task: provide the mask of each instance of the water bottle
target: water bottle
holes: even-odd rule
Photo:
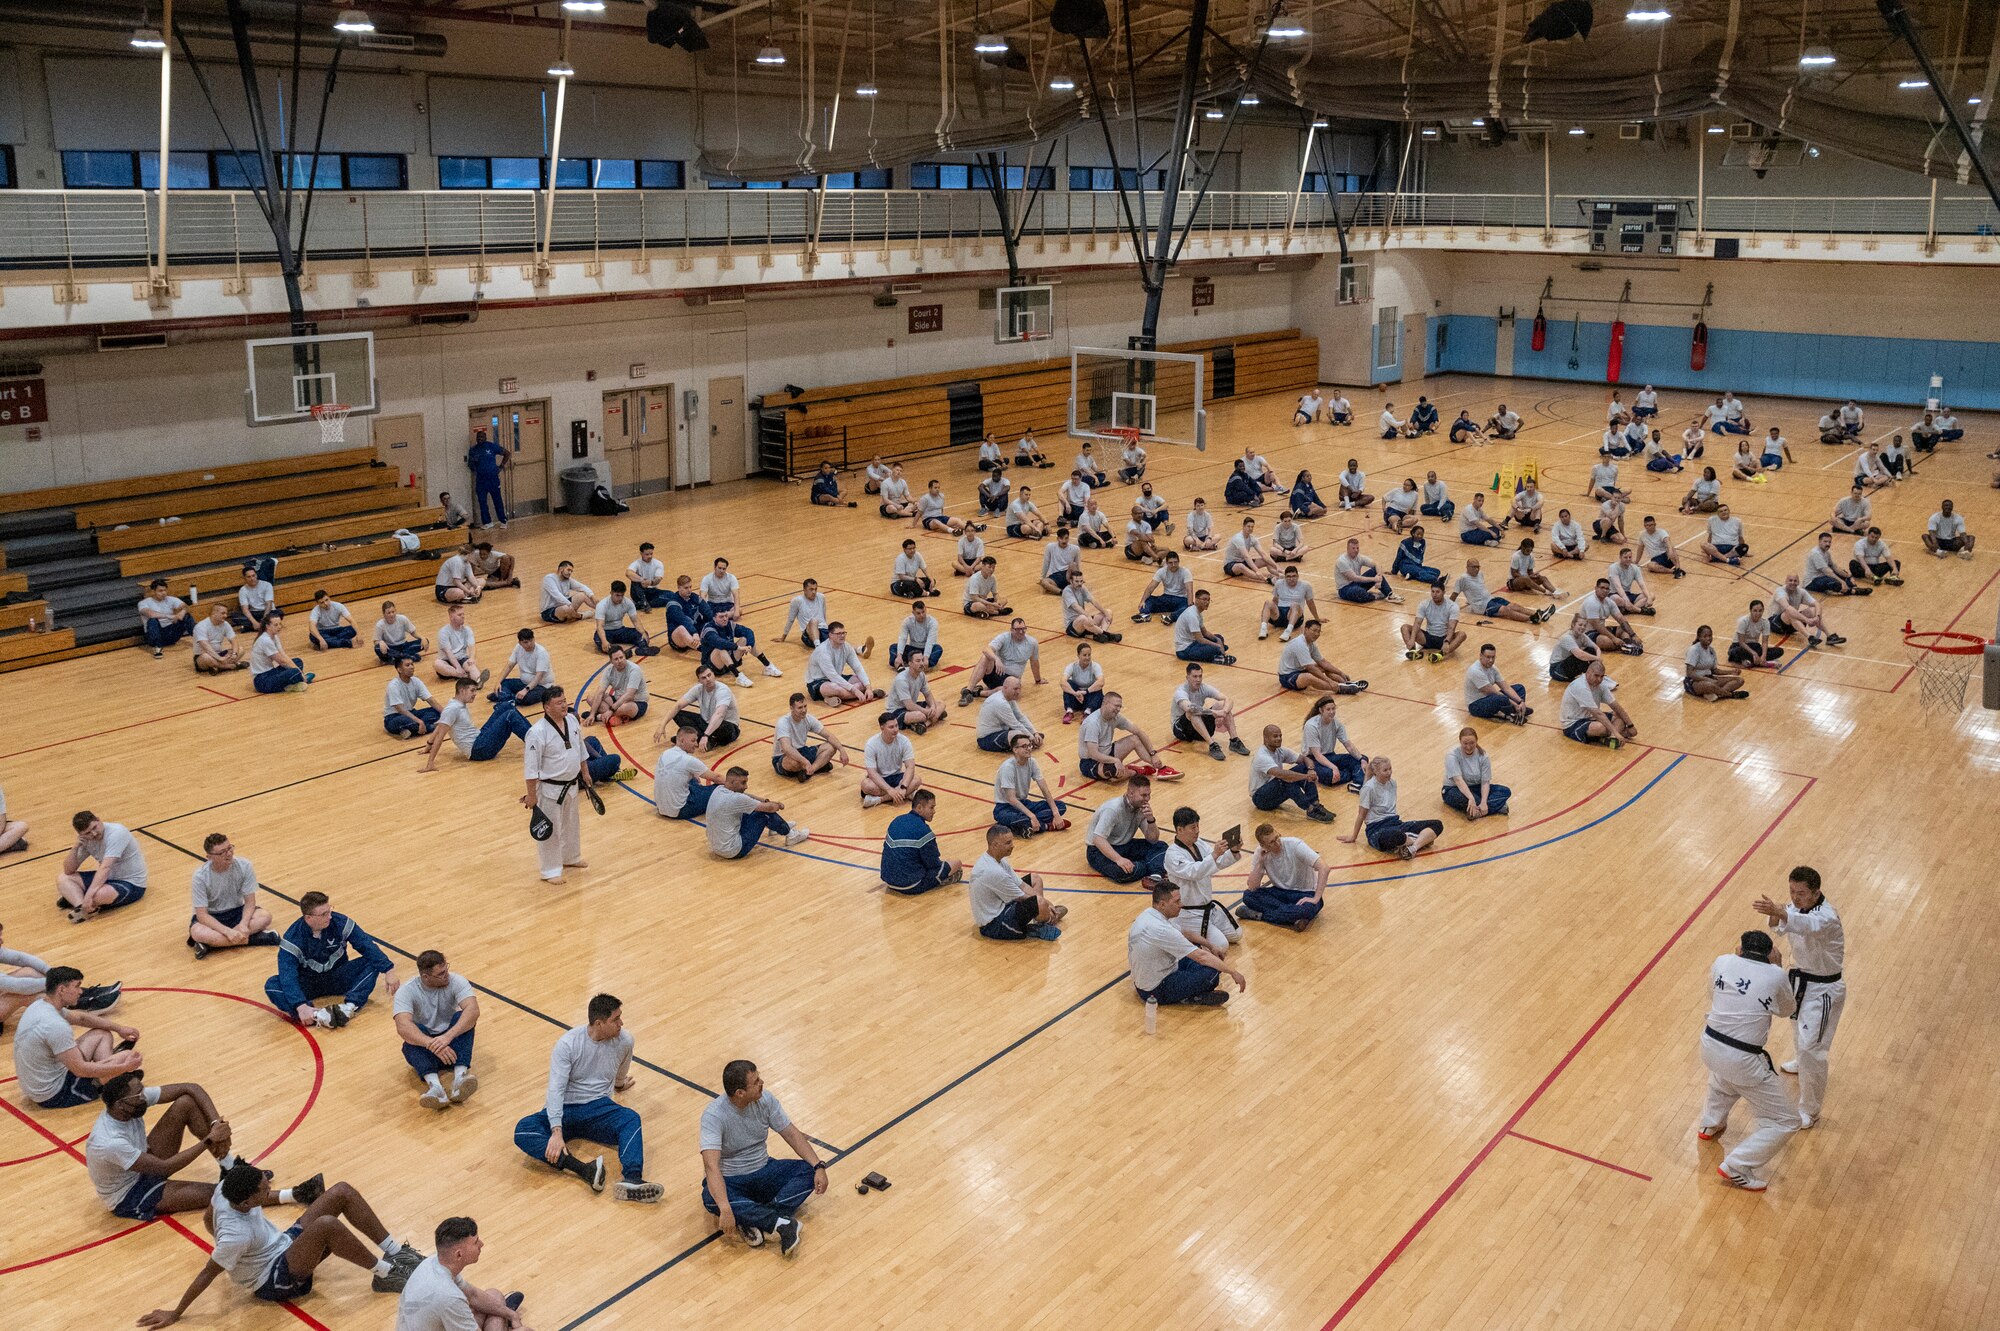
[[[43,621],[42,632],[53,632],[56,627],[56,614],[54,604],[50,603],[46,608],[46,613]]]
[[[189,591],[189,601],[190,605],[199,605],[199,589],[197,585],[191,583]]]
[[[1147,1036],[1157,1035],[1157,1023],[1159,1007],[1157,999],[1149,996],[1144,1003],[1144,1031]]]

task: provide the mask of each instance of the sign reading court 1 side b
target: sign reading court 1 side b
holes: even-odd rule
[[[45,381],[39,378],[0,381],[0,426],[46,423]]]

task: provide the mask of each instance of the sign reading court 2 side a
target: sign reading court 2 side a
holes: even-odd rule
[[[0,426],[44,423],[47,419],[44,379],[36,378],[0,381]]]
[[[935,332],[941,331],[943,326],[943,304],[930,304],[928,305],[913,305],[908,308],[908,332],[912,334]]]

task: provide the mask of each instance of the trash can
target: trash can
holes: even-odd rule
[[[563,497],[563,506],[573,515],[586,515],[590,512],[593,495],[600,482],[599,474],[593,466],[586,464],[578,464],[563,469],[559,476]]]

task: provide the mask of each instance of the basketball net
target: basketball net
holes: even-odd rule
[[[352,406],[345,404],[326,404],[310,407],[310,415],[319,422],[322,443],[341,443],[345,441],[344,424],[352,410]]]

